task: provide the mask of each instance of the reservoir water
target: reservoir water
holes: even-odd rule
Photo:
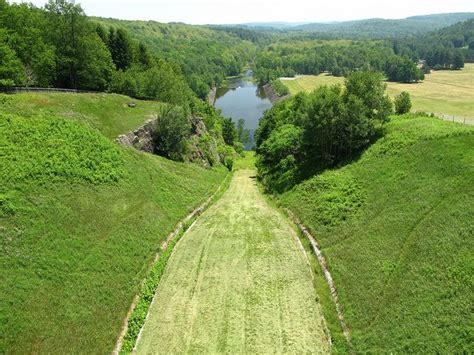
[[[252,70],[247,70],[243,75],[237,78],[228,79],[226,86],[218,89],[216,98],[215,107],[221,110],[224,117],[230,117],[235,122],[242,117],[245,121],[245,127],[250,130],[252,142],[246,145],[245,149],[251,149],[253,146],[253,136],[258,126],[259,120],[263,115],[264,111],[272,107],[272,105],[262,89],[258,87],[256,83],[252,81],[253,75]]]

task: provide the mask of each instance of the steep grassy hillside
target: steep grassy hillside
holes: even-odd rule
[[[215,190],[226,174],[225,169],[205,170],[194,165],[177,163],[117,146],[95,130],[77,122],[84,120],[110,138],[137,125],[153,106],[138,101],[138,110],[124,108],[126,99],[118,96],[90,96],[90,102],[84,96],[28,95],[13,97],[11,106],[1,109],[26,113],[20,116],[0,113],[0,299],[0,353],[111,353],[123,320],[149,264],[162,242],[177,222]]]
[[[348,324],[352,330],[355,350],[359,352],[470,353],[474,352],[472,330],[473,254],[474,250],[472,217],[474,213],[474,128],[462,125],[444,122],[433,118],[410,116],[394,118],[388,126],[388,134],[365,152],[359,160],[340,169],[326,172],[302,183],[280,197],[281,204],[293,210],[310,229],[320,242],[336,284]]]
[[[154,114],[156,114],[161,104],[155,101],[145,101],[132,99],[126,96],[113,94],[74,94],[52,93],[27,93],[16,95],[0,95],[0,113],[8,113],[13,112],[22,116],[27,117],[41,113],[58,115],[72,119],[79,122],[84,123],[91,127],[96,129],[110,139],[115,139],[119,135],[135,129],[141,125]],[[136,102],[136,107],[130,108],[127,104],[131,102]]]

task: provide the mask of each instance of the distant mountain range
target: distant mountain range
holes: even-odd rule
[[[450,13],[408,17],[404,19],[380,19],[376,18],[372,19],[359,20],[339,22],[305,23],[276,22],[264,23],[249,23],[240,25],[255,28],[271,28],[279,30],[290,30],[330,35],[334,36],[351,38],[356,37],[384,37],[406,35],[414,35],[437,30],[452,25],[456,23],[474,18],[474,12],[467,13]]]

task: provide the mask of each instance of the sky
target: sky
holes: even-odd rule
[[[183,22],[191,24],[230,24],[254,22],[272,22],[276,21],[291,22],[324,22],[374,18],[404,18],[409,16],[453,12],[474,12],[474,0],[354,0],[252,0],[76,0],[82,7],[88,15],[123,19],[140,20],[153,20],[161,22]],[[45,5],[46,0],[27,0],[38,6]]]

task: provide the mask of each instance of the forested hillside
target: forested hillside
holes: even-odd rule
[[[474,13],[453,13],[451,14],[441,14],[409,17],[405,19],[398,19],[394,20],[384,19],[372,19],[323,24],[316,23],[303,25],[294,27],[290,30],[297,31],[308,32],[314,35],[327,36],[334,38],[367,39],[367,38],[376,39],[380,39],[390,37],[399,37],[419,35],[425,34],[454,24],[458,22],[468,20],[474,18]]]
[[[240,74],[244,66],[250,62],[255,54],[256,46],[249,40],[243,40],[237,35],[231,31],[226,31],[203,26],[193,26],[175,23],[169,24],[164,24],[152,21],[125,21],[109,19],[101,19],[95,18],[94,21],[103,25],[107,28],[112,27],[125,29],[130,33],[131,37],[145,44],[154,55],[170,62],[178,64],[189,85],[199,97],[205,98],[211,87],[222,84],[226,76],[235,76]]]

